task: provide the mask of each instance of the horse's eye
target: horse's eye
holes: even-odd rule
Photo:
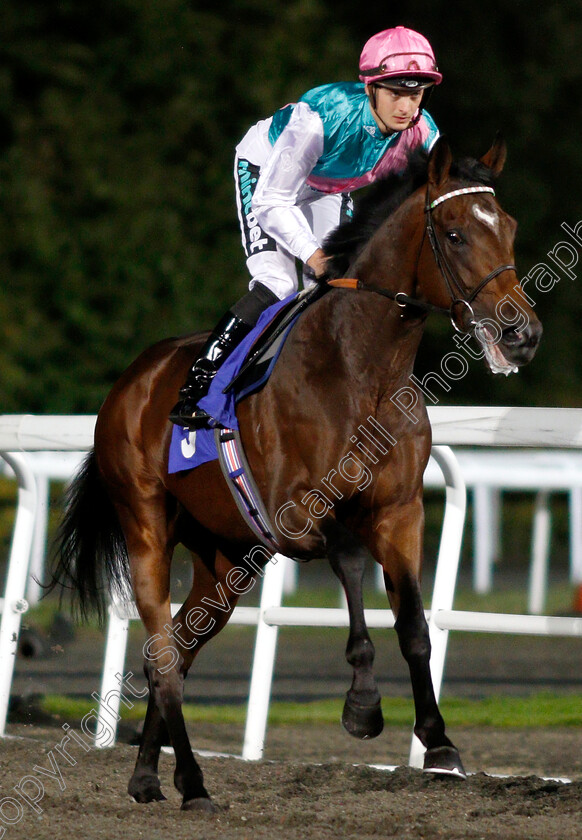
[[[451,230],[446,232],[446,236],[449,242],[453,245],[459,245],[463,244],[463,238],[456,230]]]

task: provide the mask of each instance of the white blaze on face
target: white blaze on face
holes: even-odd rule
[[[476,203],[473,203],[472,210],[475,217],[493,229],[497,235],[499,231],[499,219],[498,215],[495,211],[485,210]]]

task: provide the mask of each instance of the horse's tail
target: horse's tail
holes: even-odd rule
[[[56,563],[48,589],[51,590],[58,586],[72,591],[73,608],[85,619],[92,610],[96,610],[101,623],[104,619],[109,601],[107,596],[114,593],[123,598],[128,598],[131,589],[127,546],[116,511],[99,474],[94,449],[86,458],[66,494],[66,508],[64,517],[57,534],[55,548]]]

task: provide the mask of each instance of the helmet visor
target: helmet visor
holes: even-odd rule
[[[369,83],[376,86],[381,87],[395,91],[407,93],[411,94],[425,90],[435,84],[434,79],[430,78],[408,77],[399,77],[382,78]]]
[[[409,76],[429,74],[438,74],[438,69],[432,55],[422,52],[403,52],[388,55],[381,61],[379,65],[373,68],[359,70],[362,76],[376,76],[398,74]]]

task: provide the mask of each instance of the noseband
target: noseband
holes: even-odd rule
[[[516,266],[512,264],[501,265],[483,278],[473,290],[468,290],[447,258],[440,243],[434,226],[432,214],[435,207],[454,197],[478,193],[489,193],[495,195],[494,189],[485,185],[456,189],[431,201],[427,184],[425,203],[425,215],[426,221],[422,244],[419,253],[419,259],[424,242],[424,236],[427,235],[437,267],[445,282],[451,301],[449,308],[442,308],[409,296],[402,292],[394,292],[356,280],[342,278],[328,281],[329,285],[347,288],[354,288],[376,292],[392,300],[401,307],[411,306],[426,312],[435,312],[447,315],[456,331],[462,333],[455,320],[455,308],[459,305],[465,306],[470,312],[470,327],[477,324],[472,306],[473,301],[489,282],[505,271],[510,270],[517,271]]]

